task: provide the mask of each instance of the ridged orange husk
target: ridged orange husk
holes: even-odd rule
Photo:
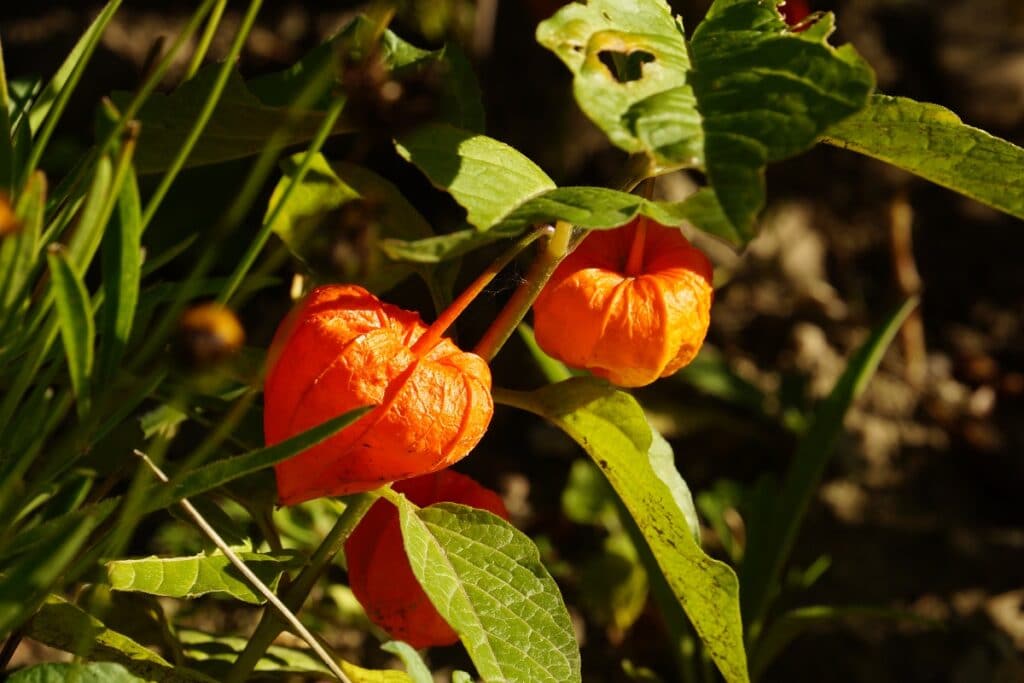
[[[385,483],[441,470],[466,456],[482,437],[493,414],[490,371],[484,359],[459,349],[450,339],[443,338],[431,348],[415,354],[411,347],[428,328],[417,314],[383,302],[360,286],[333,285],[316,288],[279,327],[270,351],[270,367],[264,388],[264,428],[267,445],[272,445],[358,407],[375,403],[379,406],[331,438],[276,466],[279,499],[286,506],[322,496],[340,495],[369,490]]]
[[[691,245],[679,229],[664,226],[643,217],[617,229],[593,232],[559,265],[534,304],[535,338],[543,351],[573,367],[584,368],[622,387],[640,387],[673,373],[690,362],[699,351],[708,329],[712,299],[712,267],[705,255]],[[627,262],[641,223],[645,224],[636,272],[628,272]]]
[[[415,578],[406,556],[401,534],[397,509],[388,501],[378,499],[345,542],[350,587],[371,620],[396,639],[405,641],[416,648],[449,645],[457,642],[458,636],[439,614]],[[392,487],[421,507],[440,502],[453,502],[487,510],[508,520],[508,513],[500,497],[468,477],[448,469],[434,474],[398,482]]]

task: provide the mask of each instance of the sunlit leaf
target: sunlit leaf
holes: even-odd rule
[[[403,539],[413,572],[440,614],[456,630],[483,679],[535,683],[568,683],[581,680],[579,651],[566,607],[556,584],[541,563],[538,550],[531,540],[506,522],[489,512],[447,502],[417,510],[404,499],[399,507]]]
[[[1024,167],[1024,149],[963,123],[956,114],[941,106],[917,102],[910,99],[877,95],[873,97],[868,108],[828,130],[823,139],[828,143],[885,161],[1014,216],[1024,219],[1024,173],[1014,171]]]
[[[107,579],[114,590],[148,593],[152,595],[190,599],[211,593],[223,593],[245,602],[260,604],[266,601],[233,566],[228,558],[219,552],[188,557],[125,559],[114,560],[106,563]],[[270,553],[236,552],[240,559],[269,587],[276,590],[277,583],[284,572],[301,564],[301,557],[292,553]]]
[[[71,383],[76,397],[80,416],[88,410],[90,395],[90,385],[94,354],[93,349],[95,329],[89,297],[81,277],[74,271],[63,250],[50,252],[47,256],[52,285],[55,296],[57,315],[71,379]]]
[[[8,683],[142,683],[145,679],[137,677],[120,665],[102,662],[85,664],[63,663],[54,663],[38,664],[19,671],[7,678]]]
[[[730,567],[706,555],[695,541],[689,517],[693,509],[684,511],[670,487],[657,472],[651,457],[652,446],[657,450],[653,432],[640,406],[633,397],[602,381],[590,378],[575,378],[531,392],[494,391],[496,401],[524,409],[546,418],[562,429],[582,446],[604,473],[641,531],[674,595],[686,612],[712,658],[727,681],[748,681],[739,600],[739,588],[736,576]]]

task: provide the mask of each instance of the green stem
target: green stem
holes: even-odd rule
[[[239,56],[250,33],[263,0],[251,0],[249,7],[235,36],[226,59],[219,70],[214,84],[188,134],[158,185],[151,195],[141,218],[140,231],[144,232],[188,158],[204,130],[218,104]]]
[[[524,283],[518,288],[474,349],[475,353],[490,362],[508,339],[525,316],[558,265],[569,251],[573,230],[572,225],[564,221],[558,221],[544,249],[532,265]]]
[[[205,29],[190,60],[183,80],[188,81],[195,75],[202,63],[208,51],[213,38],[218,28],[227,4],[227,0],[218,0],[218,4],[214,8],[209,18]]]
[[[379,496],[373,492],[356,494],[349,499],[346,508],[296,579],[285,591],[283,602],[293,613],[299,610],[322,573],[336,556],[355,527]],[[265,609],[258,625],[244,649],[225,678],[225,683],[241,683],[247,679],[272,643],[284,628],[278,614],[274,611]]]
[[[294,191],[302,182],[314,159],[319,153],[325,141],[332,131],[345,103],[345,97],[337,97],[332,103],[285,191],[273,207],[261,226],[260,230],[251,242],[232,274],[228,283],[218,298],[219,303],[226,303],[233,297],[244,278],[252,267],[270,235],[273,226]]]

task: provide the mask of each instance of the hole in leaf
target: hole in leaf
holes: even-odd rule
[[[598,54],[599,59],[608,69],[618,82],[622,83],[639,80],[643,77],[643,65],[655,61],[654,55],[646,51],[638,50],[627,53],[610,50],[603,50]]]

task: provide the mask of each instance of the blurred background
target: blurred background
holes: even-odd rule
[[[808,408],[829,391],[852,349],[907,295],[921,294],[922,305],[887,355],[881,370],[847,419],[847,430],[797,544],[793,590],[782,595],[780,605],[870,605],[908,611],[923,619],[852,619],[813,630],[795,641],[765,675],[771,681],[1023,681],[1024,665],[1024,225],[985,207],[867,158],[824,146],[768,170],[769,201],[758,237],[743,254],[695,236],[716,262],[717,293],[707,348],[692,368],[637,394],[677,453],[677,464],[710,520],[704,545],[721,558],[742,553],[744,498],[757,481],[783,471]],[[1024,145],[1024,3],[1019,0],[811,0],[810,9],[837,12],[837,43],[852,42],[877,72],[879,91],[946,105],[968,123]],[[402,3],[392,28],[411,43],[427,47],[457,41],[471,57],[484,91],[488,134],[520,148],[561,184],[611,185],[624,159],[574,106],[568,70],[532,40],[535,25],[562,4],[556,0],[425,0]],[[577,454],[556,432],[509,410],[499,410],[492,433],[463,469],[504,493],[520,527],[539,539],[579,622],[586,680],[618,680],[619,660],[627,658],[672,678],[667,657],[654,607],[641,604],[626,628],[592,599],[593,582],[559,564],[585,565],[609,530],[579,534],[561,501]],[[155,42],[179,29],[193,3],[127,0],[109,29],[42,167],[58,178],[90,144],[96,103],[113,90],[134,88],[150,60]],[[0,3],[0,33],[9,78],[51,75],[100,6],[94,2],[44,2]],[[343,26],[359,8],[354,2],[267,2],[239,66],[246,77],[284,68]],[[233,167],[189,171],[176,190],[181,210],[165,211],[146,239],[154,250],[202,227],[223,203]],[[440,231],[455,227],[459,210],[396,159],[385,141],[335,141],[327,153],[358,158],[396,180]],[[252,346],[265,345],[288,301],[286,286],[241,310]],[[520,369],[529,362],[517,340],[497,361],[496,383],[516,387],[537,386],[541,380]],[[515,272],[491,290],[462,332],[474,338],[517,283]],[[679,172],[659,180],[659,195],[677,200],[693,189],[693,179]],[[340,629],[324,637],[372,661],[374,646]],[[232,2],[211,56],[223,55],[242,10]],[[709,4],[708,0],[672,2],[691,31]],[[415,286],[405,285],[393,297],[419,305]],[[159,551],[148,538],[137,540],[139,554]],[[187,51],[166,85],[172,86],[183,72]],[[249,623],[226,615],[223,628]]]

